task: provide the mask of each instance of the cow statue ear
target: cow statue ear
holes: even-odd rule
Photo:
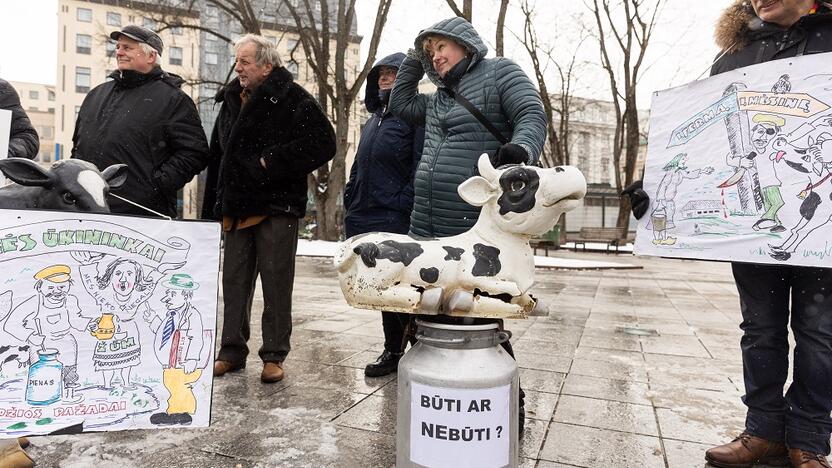
[[[0,160],[0,171],[8,177],[12,181],[23,186],[35,186],[48,187],[52,185],[52,181],[47,171],[42,168],[36,163],[31,160],[15,157]]]
[[[468,203],[475,206],[484,206],[497,192],[497,187],[481,176],[474,176],[465,181],[459,186],[457,191],[462,199]]]
[[[123,164],[115,164],[108,167],[102,172],[102,176],[111,189],[116,189],[122,186],[127,181],[127,165]]]

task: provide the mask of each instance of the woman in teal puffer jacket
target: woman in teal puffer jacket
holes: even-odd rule
[[[412,234],[428,237],[444,237],[458,234],[471,228],[478,218],[479,208],[468,204],[457,194],[457,186],[476,173],[476,162],[481,153],[488,153],[495,165],[537,162],[545,141],[547,121],[539,94],[529,78],[515,62],[503,57],[486,59],[487,48],[472,25],[463,18],[455,17],[440,22],[420,32],[415,41],[415,49],[410,51],[400,67],[389,104],[391,112],[412,125],[425,127],[424,151],[415,176],[415,198],[410,229]],[[504,145],[446,90],[450,90],[471,102],[509,142]],[[440,90],[428,95],[418,93],[418,84],[425,73]]]

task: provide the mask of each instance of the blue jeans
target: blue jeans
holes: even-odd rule
[[[768,440],[783,441],[790,448],[799,448],[813,453],[830,454],[831,415],[832,407],[832,269],[790,266],[733,263],[732,268],[739,294],[743,319],[741,326],[744,332],[741,343],[746,393],[742,399],[747,407],[746,430],[754,435]],[[789,358],[788,328],[790,319],[795,340],[793,381],[784,396],[784,387],[788,376]],[[788,304],[791,294],[791,312]]]

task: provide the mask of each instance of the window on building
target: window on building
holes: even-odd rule
[[[182,65],[183,61],[183,49],[180,47],[170,47],[169,54],[169,65]]]
[[[218,54],[210,52],[206,52],[205,57],[205,63],[211,65],[216,65],[218,62]]]
[[[84,22],[92,22],[92,10],[85,8],[77,8],[77,12],[76,17],[77,21]]]
[[[115,56],[116,46],[116,42],[110,39],[109,38],[106,42],[106,56],[109,57],[113,57]]]
[[[77,123],[79,113],[80,113],[81,106],[75,106],[74,119]]]
[[[47,111],[49,112],[47,113],[54,114],[55,112],[55,108],[53,107],[49,107]]]
[[[287,42],[287,51],[291,52],[291,51],[295,49],[298,43],[298,41],[293,39],[288,39]]]
[[[121,14],[119,13],[111,12],[107,12],[106,17],[106,21],[108,25],[115,26],[121,26]]]
[[[76,34],[76,52],[80,54],[84,54],[88,55],[91,54],[92,42],[92,36],[85,34]]]
[[[278,38],[275,36],[267,36],[266,38],[273,44],[276,46],[278,43]]]
[[[287,63],[286,68],[292,75],[295,80],[297,80],[299,75],[298,70],[298,65],[295,61],[291,61]]]
[[[49,90],[48,93],[48,100],[50,101],[54,101],[55,99],[55,92],[51,90]]]
[[[157,26],[155,21],[149,18],[145,17],[143,17],[142,22],[142,27],[143,27],[152,31],[156,31],[155,30]]]
[[[181,26],[175,26],[170,28],[170,31],[172,35],[182,35],[184,34],[183,29]]]
[[[85,93],[89,92],[90,88],[90,82],[91,72],[90,68],[86,67],[76,67],[75,72],[75,89],[77,93]]]
[[[218,9],[217,7],[212,5],[207,5],[205,11],[206,17],[211,18],[218,18]]]
[[[29,106],[27,110],[30,112],[37,112],[38,110],[38,108],[33,106]]]
[[[40,137],[43,139],[51,139],[53,136],[54,131],[54,127],[50,126],[42,126],[44,127],[40,127]]]
[[[39,99],[39,92],[35,90],[30,90],[29,93],[29,98],[31,99],[35,99],[35,100]]]

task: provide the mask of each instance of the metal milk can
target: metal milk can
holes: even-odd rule
[[[500,330],[497,323],[478,325],[452,325],[433,323],[417,320],[417,343],[401,359],[398,366],[397,467],[451,467],[455,468],[518,467],[518,405],[519,377],[516,362],[499,344],[510,339],[510,332]]]

